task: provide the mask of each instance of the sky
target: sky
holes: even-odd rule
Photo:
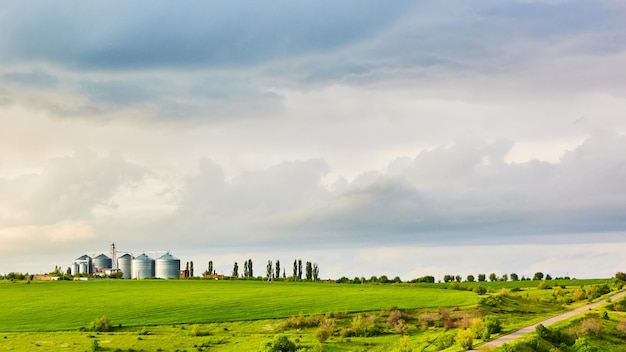
[[[531,277],[537,270],[554,276],[609,277],[626,269],[626,74],[626,4],[617,0],[407,1],[189,1],[182,3],[159,1],[0,1],[0,273],[16,272],[44,273],[58,265],[65,269],[78,255],[106,253],[113,241],[120,251],[157,256],[168,250],[184,262],[193,260],[198,274],[210,259],[219,273],[230,274],[234,263],[252,259],[256,275],[264,275],[267,261],[280,260],[288,275],[294,259],[319,263],[321,278],[385,275],[406,280],[423,276],[517,273]]]

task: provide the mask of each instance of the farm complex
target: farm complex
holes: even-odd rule
[[[75,259],[70,267],[71,275],[109,275],[119,273],[121,279],[137,279],[152,278],[171,279],[189,276],[188,270],[181,270],[180,260],[167,252],[155,259],[144,253],[134,257],[131,253],[125,253],[118,257],[115,244],[111,244],[110,257],[103,253],[93,257],[85,254]]]

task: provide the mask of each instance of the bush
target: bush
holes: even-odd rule
[[[473,345],[474,334],[471,330],[467,329],[463,330],[459,330],[456,336],[456,342],[463,348],[467,350],[471,349]]]
[[[261,346],[260,352],[296,352],[296,345],[285,336],[281,335],[276,336],[272,342],[268,342]]]
[[[324,343],[328,338],[334,334],[334,330],[336,325],[336,321],[333,319],[324,319],[319,325],[317,329],[314,334],[315,337],[320,343]]]
[[[501,330],[502,326],[500,320],[495,316],[487,316],[483,319],[485,326],[491,336],[491,334],[499,333]]]
[[[477,293],[479,295],[483,295],[487,293],[487,289],[485,287],[481,286],[476,286],[473,290],[473,292]]]
[[[89,330],[97,332],[107,332],[111,331],[112,328],[111,321],[108,317],[104,316],[102,316],[95,319],[95,320],[90,323],[90,327]]]
[[[456,341],[456,333],[452,332],[448,332],[440,336],[435,342],[435,347],[439,350],[443,350],[448,348],[454,345]]]

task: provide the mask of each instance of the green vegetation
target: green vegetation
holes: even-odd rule
[[[621,280],[546,280],[458,282],[456,277],[449,283],[429,283],[430,279],[406,284],[389,279],[370,284],[337,284],[332,282],[175,280],[61,282],[0,282],[0,343],[4,349],[49,351],[68,350],[130,351],[334,351],[461,351],[489,340],[602,297],[608,292],[621,287]],[[557,348],[562,351],[610,350],[626,341],[626,299],[607,303],[601,311],[538,331],[526,340],[504,347],[505,352]],[[294,273],[307,275],[308,265],[294,264]],[[312,262],[311,268],[315,277],[315,266]]]
[[[105,315],[115,324],[126,326],[159,325],[164,324],[221,322],[284,318],[300,313],[309,314],[332,311],[349,312],[360,312],[383,309],[394,306],[401,308],[421,308],[467,306],[477,303],[477,296],[470,292],[435,289],[418,289],[405,285],[341,285],[329,283],[235,281],[195,280],[156,280],[126,281],[109,280],[84,282],[76,281],[52,282],[12,283],[0,284],[0,310],[2,314],[0,321],[0,331],[52,331],[76,329],[86,326],[97,317]]]

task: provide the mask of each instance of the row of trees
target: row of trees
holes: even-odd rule
[[[304,272],[303,269],[303,261],[300,259],[296,259],[293,264],[293,272],[291,276],[287,277],[286,270],[281,264],[279,260],[274,261],[268,260],[266,267],[265,279],[269,281],[281,278],[285,280],[291,279],[289,280],[299,281],[303,280],[303,274],[307,281],[319,281],[319,268],[318,264],[307,261],[304,266]],[[231,276],[235,278],[255,278],[252,259],[244,260],[243,273],[240,275],[238,262],[234,262]],[[214,268],[213,261],[209,261],[207,271],[203,272],[205,276],[213,275],[217,274]]]
[[[515,273],[511,273],[510,275],[504,274],[501,276],[497,276],[494,272],[489,275],[489,281],[520,281],[531,280],[531,278],[523,276],[521,278]],[[465,280],[467,282],[483,282],[487,281],[487,276],[484,274],[478,274],[476,278],[474,275],[468,275]],[[444,275],[443,280],[445,283],[451,282],[462,282],[463,280],[460,275]],[[541,272],[536,272],[532,278],[532,280],[540,281],[543,280],[551,280],[553,279],[550,274],[545,275]],[[568,280],[571,278],[567,277],[558,277],[555,279],[561,279]]]

